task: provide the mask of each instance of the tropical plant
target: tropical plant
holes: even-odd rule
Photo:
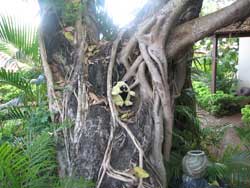
[[[40,62],[40,57],[38,49],[37,28],[20,23],[13,16],[7,15],[0,15],[0,50],[25,63],[33,66],[32,70],[14,72],[2,69],[0,71],[0,79],[1,87],[5,88],[5,93],[15,90],[16,94],[11,96],[16,98],[3,96],[1,100],[5,104],[1,104],[0,115],[0,187],[7,188],[11,187],[14,188],[43,188],[55,187],[58,181],[56,169],[57,165],[56,161],[55,144],[51,131],[50,113],[48,113],[46,95],[45,78],[41,75]]]
[[[53,187],[53,182],[54,184],[56,178],[55,174],[56,170],[55,146],[53,138],[47,133],[43,133],[34,140],[33,140],[32,144],[20,144],[14,145],[7,143],[0,145],[0,187],[5,188],[38,188],[47,187],[45,188]]]
[[[225,152],[222,158],[218,160],[215,162],[211,162],[208,167],[207,171],[207,175],[208,179],[212,182],[217,180],[223,182],[228,182],[226,183],[230,185],[230,187],[236,188],[249,187],[250,185],[249,179],[250,179],[250,150],[242,151],[238,148],[240,147],[232,148],[234,147],[228,147]]]
[[[223,154],[224,155],[220,158],[213,159],[211,163],[209,165],[207,173],[207,177],[212,181],[217,180],[223,180],[220,182],[228,182],[226,183],[230,185],[230,187],[236,188],[249,187],[250,185],[249,178],[250,180],[250,150],[249,146],[250,142],[250,130],[249,126],[244,126],[246,127],[236,127],[235,129],[241,141],[241,144],[236,147],[234,146],[228,146]]]
[[[195,97],[194,93],[191,88],[190,88],[183,91],[181,95],[176,99],[175,116],[175,127],[173,133],[173,142],[172,149],[169,161],[166,161],[166,166],[168,181],[168,187],[172,188],[173,187],[177,187],[181,184],[182,166],[182,159],[186,153],[190,150],[200,148],[200,142],[201,134],[200,123],[196,115],[195,109],[193,105],[195,101]]]
[[[242,145],[250,151],[250,127],[248,126],[245,126],[241,127],[236,127],[235,129],[241,141]]]
[[[5,84],[7,84],[16,87],[18,89],[22,90],[24,95],[25,95],[27,100],[29,98],[31,99],[33,98],[34,100],[34,93],[33,95],[31,84],[28,82],[29,81],[24,79],[22,74],[19,72],[14,72],[8,71],[2,68],[1,70],[0,68],[0,83]]]
[[[231,114],[239,112],[242,106],[245,102],[243,101],[248,101],[250,97],[240,96],[235,96],[231,94],[227,94],[222,91],[218,90],[215,94],[211,93],[209,89],[204,83],[200,82],[193,82],[194,89],[196,93],[196,98],[199,105],[206,110],[212,114],[216,116],[230,115]]]
[[[39,72],[40,63],[40,56],[38,46],[37,27],[32,25],[28,25],[21,22],[13,15],[7,15],[0,13],[0,50],[5,53],[8,53],[13,59],[17,59],[29,65],[34,67],[32,71],[37,74],[32,76],[38,76],[41,72],[41,67]],[[37,103],[37,99],[35,96],[37,93],[34,94],[34,88],[38,92],[37,87],[33,86],[29,82],[32,78],[26,79],[24,75],[28,72],[22,71],[24,72],[13,72],[2,69],[0,71],[0,83],[5,84],[5,86],[13,86],[18,89],[18,97],[23,104],[27,105],[27,102],[36,101]],[[3,94],[8,93],[8,87],[4,87],[5,93],[0,92]],[[8,102],[6,99],[8,95],[4,98],[1,101]],[[13,91],[13,87],[11,87],[9,92]],[[41,87],[38,88],[41,89]]]
[[[0,83],[1,83],[12,86],[19,90],[19,96],[13,100],[1,105],[0,108],[0,120],[22,119],[26,119],[30,117],[31,117],[31,111],[35,112],[37,107],[38,108],[42,105],[42,101],[46,101],[46,89],[44,81],[45,80],[33,79],[32,82],[28,80],[30,79],[25,79],[25,75],[20,72],[15,72],[7,71],[4,69],[0,69]]]
[[[235,88],[237,82],[236,75],[237,70],[236,66],[238,62],[238,38],[225,38],[223,39],[219,39],[218,44],[219,42],[218,49],[218,58],[216,78],[217,86],[217,90],[221,90],[225,93],[231,93]],[[192,70],[192,79],[195,81],[200,81],[204,83],[209,86],[211,82],[211,71],[212,73],[211,66],[212,62],[211,55],[211,49],[212,43],[211,39],[207,38],[196,43],[194,47],[194,54]]]
[[[37,28],[32,25],[28,25],[23,23],[21,23],[13,16],[12,15],[0,14],[0,49],[1,51],[9,54],[13,57],[30,64],[33,65],[39,66],[39,60],[40,58],[38,49],[38,45]]]
[[[250,125],[250,105],[246,105],[241,109],[242,119],[243,123],[247,125]]]

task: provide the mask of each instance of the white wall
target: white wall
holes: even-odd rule
[[[239,56],[238,71],[239,87],[250,87],[250,37],[243,37],[239,39]]]

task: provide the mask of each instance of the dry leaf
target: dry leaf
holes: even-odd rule
[[[135,167],[133,168],[134,172],[134,175],[139,178],[148,178],[149,176],[149,175],[143,168],[139,167]]]

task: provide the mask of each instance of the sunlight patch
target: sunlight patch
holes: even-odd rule
[[[106,0],[105,5],[105,9],[107,10],[108,14],[113,20],[115,24],[121,27],[125,26],[128,24],[133,20],[140,9],[141,8],[146,4],[147,0]]]
[[[38,25],[40,21],[39,12],[39,6],[37,1],[35,0],[29,0],[25,1],[17,0],[9,0],[7,1],[1,1],[0,12],[0,14],[8,14],[12,16],[15,16],[19,22],[21,22],[25,24]]]

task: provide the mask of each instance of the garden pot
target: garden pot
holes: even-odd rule
[[[188,152],[187,153],[184,157],[182,161],[182,165],[184,174],[190,177],[197,179],[203,177],[206,171],[206,170],[208,163],[207,157],[204,152],[205,151],[197,150],[192,150]]]

